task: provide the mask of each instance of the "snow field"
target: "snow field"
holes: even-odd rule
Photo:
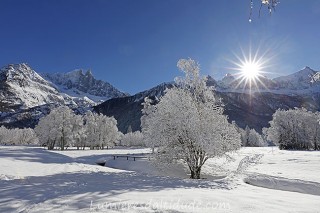
[[[149,162],[147,158],[127,161],[125,157],[113,160],[114,155],[129,155],[133,154],[141,156],[150,151],[149,149],[138,149],[118,148],[106,150],[85,150],[49,151],[42,148],[19,146],[0,146],[0,212],[171,212],[298,212],[320,212],[319,191],[318,186],[320,182],[319,169],[320,152],[292,151],[284,151],[273,148],[242,148],[239,152],[230,154],[233,160],[219,159],[210,159],[203,168],[204,180],[190,180],[183,169],[174,168],[162,176]],[[241,172],[236,172],[239,167],[239,162],[246,156],[251,156],[252,161],[248,167],[244,166]],[[107,167],[99,166],[94,163],[100,160],[105,160]]]

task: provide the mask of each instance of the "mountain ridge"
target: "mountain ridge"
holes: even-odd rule
[[[133,131],[140,130],[140,121],[142,105],[145,97],[149,97],[158,100],[165,94],[165,90],[173,86],[175,82],[169,82],[160,84],[150,89],[131,95],[121,92],[108,83],[94,78],[91,70],[84,71],[79,69],[67,73],[49,74],[39,74],[28,65],[24,63],[22,64],[11,64],[0,70],[0,125],[19,127],[34,127],[41,116],[48,114],[50,110],[60,105],[67,105],[79,113],[83,113],[87,110],[92,109],[97,112],[110,116],[114,116],[118,121],[118,128],[125,133],[130,125]],[[217,96],[222,99],[225,104],[225,114],[229,116],[229,121],[235,121],[239,126],[243,128],[247,125],[261,132],[263,127],[268,126],[268,122],[272,119],[272,114],[278,109],[287,109],[297,107],[304,107],[310,110],[320,110],[320,83],[310,83],[311,79],[309,76],[317,72],[307,67],[297,72],[286,76],[273,79],[263,78],[260,79],[264,85],[260,84],[256,87],[248,88],[246,86],[236,87],[240,81],[230,74],[226,76],[229,79],[216,80],[210,76],[207,77],[207,85],[215,87]],[[266,82],[269,84],[269,88],[265,88]],[[98,101],[105,101],[97,105]],[[94,95],[105,95],[104,97]],[[28,101],[29,105],[23,102]]]
[[[320,88],[318,83],[316,87],[309,85],[308,90],[300,92],[297,88],[291,89],[284,89],[274,84],[272,89],[260,88],[251,88],[251,91],[244,90],[244,88],[220,88],[221,81],[217,81],[210,76],[207,77],[207,85],[215,87],[218,98],[221,98],[225,106],[225,114],[228,115],[229,121],[235,121],[237,125],[243,128],[247,125],[261,133],[263,128],[268,126],[274,112],[278,109],[288,109],[296,107],[304,107],[313,111],[320,111]],[[142,115],[141,111],[142,107],[142,103],[145,97],[153,98],[158,100],[164,93],[165,89],[172,87],[174,83],[163,83],[150,89],[132,96],[121,98],[110,99],[94,107],[94,111],[110,116],[114,116],[118,121],[118,129],[125,133],[130,125],[133,131],[140,130],[140,119]]]
[[[25,63],[21,64],[9,64],[8,66],[1,68],[0,73],[0,91],[1,111],[5,110],[4,106],[10,107],[14,109],[19,108],[29,108],[49,103],[56,102],[63,104],[66,104],[64,99],[55,88],[51,87],[51,85],[36,72],[32,69]]]
[[[123,97],[128,95],[128,94],[120,91],[109,83],[104,81],[95,79],[90,69],[85,72],[81,69],[77,69],[72,71],[64,73],[41,73],[40,75],[48,81],[52,83],[56,88],[62,92],[67,94],[73,97],[82,97],[86,96],[93,101],[98,102],[104,101],[111,98]]]
[[[128,96],[128,94],[120,91],[110,84],[110,83],[95,79],[90,69],[85,73],[80,69],[65,73],[55,73],[51,74],[39,73],[34,70],[26,63],[21,63],[19,64],[10,64],[1,68],[0,71],[0,111],[4,112],[30,108],[47,104],[56,103],[63,105],[72,105],[82,107],[86,106],[87,107],[92,106],[112,98]]]

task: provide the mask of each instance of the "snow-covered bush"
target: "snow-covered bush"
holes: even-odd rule
[[[8,129],[2,126],[0,128],[0,144],[11,145],[25,145],[36,144],[38,143],[38,139],[33,129],[29,128],[20,129],[18,128],[12,129]]]
[[[250,129],[247,125],[244,131],[242,131],[241,138],[242,142],[242,146],[251,147],[262,147],[267,146],[267,144],[265,140],[264,140],[260,134],[253,129]]]
[[[320,150],[320,126],[319,122],[320,116],[319,112],[314,113],[304,109],[294,108],[296,109],[284,110],[278,110],[274,113],[272,122],[270,120],[270,128],[267,129],[266,134],[268,139],[279,146],[280,149],[308,150],[312,149],[316,150]]]
[[[144,141],[143,134],[139,131],[135,131],[137,132],[129,132],[121,137],[121,145],[126,146],[145,146]]]
[[[146,98],[144,104],[142,121],[142,131],[145,138],[145,142],[148,147],[156,148],[154,159],[156,163],[160,164],[172,163],[176,161],[183,160],[189,167],[192,179],[200,179],[201,168],[208,158],[224,155],[226,152],[235,150],[239,148],[241,144],[240,135],[233,124],[228,123],[227,117],[223,113],[223,108],[219,100],[215,98],[213,89],[206,86],[206,79],[200,77],[200,69],[198,64],[193,60],[180,59],[177,66],[185,73],[185,78],[177,78],[176,81],[177,86],[167,90],[165,95],[161,98],[158,104],[152,106],[152,100]]]

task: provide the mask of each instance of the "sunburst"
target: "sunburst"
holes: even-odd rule
[[[250,93],[253,89],[258,89],[259,91],[259,85],[263,86],[266,89],[268,89],[264,83],[261,79],[264,78],[267,73],[265,70],[268,66],[268,61],[269,63],[270,58],[267,57],[267,52],[261,55],[259,55],[259,51],[258,50],[253,54],[251,50],[246,54],[242,49],[242,57],[239,56],[235,54],[237,61],[230,61],[236,66],[230,69],[232,69],[237,71],[235,75],[236,77],[236,81],[237,83],[236,88],[249,89]]]
[[[258,78],[261,73],[261,65],[258,63],[254,61],[245,61],[240,67],[241,71],[241,75],[243,75],[243,77],[249,79],[249,80],[252,79]]]

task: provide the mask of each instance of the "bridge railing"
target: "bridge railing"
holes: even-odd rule
[[[113,155],[113,159],[116,160],[118,158],[126,158],[126,160],[133,159],[133,161],[136,161],[136,159],[146,159],[150,160],[150,157],[145,156],[141,156],[127,155]]]

